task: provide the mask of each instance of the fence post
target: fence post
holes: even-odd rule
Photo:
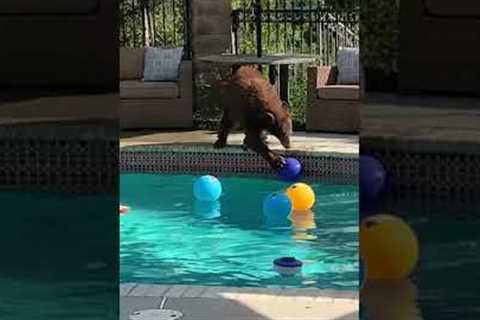
[[[185,33],[186,37],[185,42],[185,47],[187,54],[186,58],[191,59],[192,57],[192,20],[192,12],[192,1],[190,0],[185,0]]]
[[[257,56],[260,57],[262,56],[262,9],[261,0],[257,0],[255,1],[254,10],[255,19],[256,31],[256,42]]]
[[[232,19],[232,53],[235,54],[239,54],[239,33],[238,35],[239,23],[240,19],[239,16],[240,12],[237,10],[233,10],[231,15]]]

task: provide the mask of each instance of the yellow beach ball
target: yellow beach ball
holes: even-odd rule
[[[418,241],[411,227],[398,217],[386,215],[376,215],[368,217],[361,223],[360,230],[360,255],[366,267],[367,272],[366,279],[401,279],[407,277],[412,272],[416,265],[418,258]]]
[[[315,194],[311,187],[304,183],[295,183],[288,188],[286,192],[287,196],[290,198],[294,210],[303,211],[310,210],[313,206],[315,202]]]

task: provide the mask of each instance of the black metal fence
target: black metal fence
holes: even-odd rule
[[[184,47],[184,58],[190,59],[192,50],[191,43],[191,0],[120,0],[120,45],[127,47],[158,46],[167,47]]]
[[[334,65],[338,48],[343,47],[359,47],[359,15],[360,5],[359,0],[254,0],[233,0],[232,29],[234,47],[233,51],[237,53],[262,55],[271,54],[307,54],[316,56],[320,65]],[[305,66],[291,66],[290,71],[290,97],[291,111],[295,120],[300,123],[304,123],[304,119],[306,100],[306,73]]]
[[[351,47],[358,47],[359,17],[359,0],[232,0],[232,17],[233,51],[238,53],[255,54],[308,54],[317,56],[319,64],[329,65],[334,64],[337,50],[340,46]],[[191,0],[120,0],[120,46],[133,47],[152,46],[173,47],[184,46],[185,59],[192,59],[191,12]],[[294,119],[301,124],[305,122],[304,118],[306,101],[306,73],[305,66],[290,67],[290,80],[289,91],[291,110]]]
[[[232,14],[235,50],[240,53],[291,54],[315,54],[323,64],[332,64],[335,60],[336,50],[340,47],[358,47],[359,11],[359,0],[353,0],[328,4],[323,1],[313,0],[242,0],[234,2],[235,8]]]

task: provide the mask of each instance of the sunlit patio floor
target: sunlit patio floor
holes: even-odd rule
[[[357,292],[312,289],[280,289],[225,287],[215,287],[176,285],[170,286],[127,283],[121,285],[120,294],[120,320],[128,320],[130,315],[136,311],[161,308],[179,311],[183,314],[182,320],[286,320],[356,320],[360,317],[358,313],[359,305]]]
[[[343,156],[358,156],[358,135],[295,132],[291,140],[291,151],[318,152],[328,154],[339,154]],[[217,134],[213,131],[198,130],[194,131],[129,131],[122,131],[121,136],[121,147],[136,145],[167,144],[202,145],[212,145],[216,140]],[[231,146],[238,147],[243,144],[244,133],[233,133],[229,136],[228,143]],[[277,139],[269,135],[268,142],[270,147],[274,150],[283,150]]]

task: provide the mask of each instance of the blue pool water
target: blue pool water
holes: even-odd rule
[[[391,319],[433,319],[437,320],[480,319],[480,309],[478,305],[478,295],[480,284],[480,239],[478,235],[480,228],[480,220],[478,214],[480,210],[480,203],[478,199],[470,202],[456,199],[429,199],[425,197],[403,196],[388,204],[388,211],[381,207],[377,213],[389,212],[401,216],[413,229],[419,242],[419,259],[416,269],[409,279],[402,280],[397,284],[383,284],[363,287],[360,295],[362,306],[362,320],[369,320],[378,319],[378,315],[392,314]]]
[[[114,195],[100,195],[86,196],[57,193],[23,192],[0,192],[0,202],[2,206],[2,219],[0,225],[0,251],[2,255],[0,262],[0,319],[5,320],[34,319],[38,320],[67,319],[77,320],[118,319],[118,201]]]
[[[311,287],[352,290],[358,290],[358,191],[355,185],[331,185],[309,182],[319,199],[309,215],[296,214],[290,219],[273,221],[265,219],[262,212],[262,201],[271,192],[286,189],[289,184],[278,180],[254,177],[219,177],[223,186],[223,195],[218,203],[209,208],[199,206],[193,199],[192,183],[196,177],[191,175],[143,174],[122,174],[120,202],[132,208],[120,218],[120,262],[121,282],[143,282],[165,284],[220,285],[227,286],[276,286]],[[282,256],[294,256],[304,262],[303,274],[292,278],[281,277],[272,270],[272,260]]]

